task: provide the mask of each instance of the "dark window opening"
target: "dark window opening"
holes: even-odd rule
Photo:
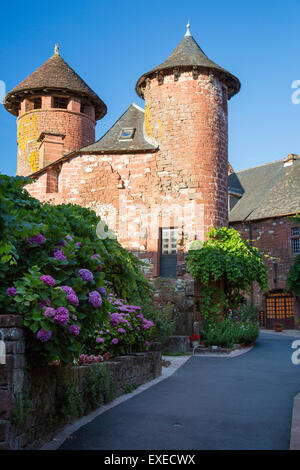
[[[42,107],[42,101],[41,97],[36,97],[38,98],[35,98],[32,100],[33,104],[33,109],[41,109]]]
[[[135,128],[123,128],[121,131],[120,135],[119,140],[132,140],[134,136],[135,130]]]
[[[294,255],[300,254],[300,238],[299,227],[294,227],[292,228],[291,229],[291,240],[292,254],[296,254]]]
[[[177,257],[177,241],[178,233],[177,228],[162,228],[160,235],[160,277],[176,277]]]
[[[53,108],[67,109],[69,99],[68,98],[58,97],[53,97]]]
[[[85,111],[85,105],[82,103],[81,102],[80,109],[80,113],[84,113]]]

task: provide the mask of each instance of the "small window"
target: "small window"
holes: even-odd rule
[[[39,98],[35,98],[31,101],[33,101],[33,108],[36,109],[41,109],[42,107],[42,101],[41,97],[37,97]]]
[[[177,257],[177,240],[178,234],[177,228],[161,228],[161,242],[160,265],[160,277],[176,277]]]
[[[292,250],[293,254],[300,254],[300,238],[293,238],[292,241]]]
[[[294,236],[299,236],[299,228],[297,227],[295,227],[291,229],[291,235]]]
[[[119,140],[132,140],[134,136],[135,132],[135,128],[123,128],[121,131],[120,135]]]
[[[60,97],[53,97],[53,108],[67,109],[68,103],[68,98]]]

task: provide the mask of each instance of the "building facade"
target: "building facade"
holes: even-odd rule
[[[133,103],[103,137],[95,142],[94,132],[96,121],[104,116],[107,110],[103,102],[68,65],[60,56],[57,48],[51,58],[7,95],[4,102],[6,109],[18,117],[18,174],[30,175],[33,181],[27,190],[36,198],[56,204],[69,202],[91,208],[113,229],[122,245],[131,250],[147,263],[146,273],[152,278],[171,277],[173,307],[182,314],[179,322],[181,333],[190,331],[193,318],[193,282],[186,270],[185,256],[190,243],[196,239],[203,241],[211,227],[227,226],[229,222],[246,237],[254,240],[258,227],[269,227],[270,219],[285,216],[286,212],[279,214],[267,213],[253,226],[253,220],[249,215],[256,207],[250,195],[253,188],[248,189],[243,172],[233,173],[228,161],[228,100],[240,90],[240,82],[236,77],[210,60],[191,36],[188,25],[186,35],[167,59],[161,64],[140,77],[136,85],[136,91],[145,101],[145,110]],[[277,247],[276,242],[290,222],[283,217],[271,230],[278,232],[271,247],[267,235],[271,231],[265,228],[258,244],[263,244],[262,251],[275,250],[274,256],[286,256],[286,249]],[[292,255],[282,269],[277,267],[276,289],[282,289],[288,267],[293,259]],[[253,298],[261,309],[266,307],[261,293],[253,292]],[[298,192],[295,196],[295,213],[300,205]],[[100,227],[98,236],[107,236],[104,230]],[[298,165],[296,157],[292,157],[295,169]],[[267,267],[271,274],[273,264]],[[231,201],[228,207],[228,193]]]

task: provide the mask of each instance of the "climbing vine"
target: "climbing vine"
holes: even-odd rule
[[[208,235],[208,240],[203,243],[195,241],[192,245],[188,254],[188,269],[194,278],[200,280],[202,284],[201,295],[201,313],[204,318],[208,318],[220,312],[220,308],[223,304],[227,310],[236,308],[243,303],[245,295],[249,293],[252,284],[255,280],[263,291],[268,290],[268,281],[267,274],[262,255],[257,248],[252,246],[249,242],[242,239],[240,235],[235,229],[223,227],[219,229],[211,229]],[[217,285],[222,279],[224,283],[224,288]]]

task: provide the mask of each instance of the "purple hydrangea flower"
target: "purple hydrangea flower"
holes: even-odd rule
[[[105,333],[101,330],[100,329],[99,334],[103,335]]]
[[[69,235],[68,234],[65,238],[71,241],[73,241],[73,238]]]
[[[91,303],[92,304],[94,308],[99,308],[102,304],[102,298],[98,291],[93,291],[89,293],[89,303]]]
[[[51,305],[50,300],[48,299],[46,300],[42,300],[40,303],[40,308],[42,311],[44,307],[50,307]]]
[[[122,333],[126,333],[126,330],[123,328],[118,328],[118,332]]]
[[[54,255],[53,256],[55,260],[62,261],[67,261],[67,258],[61,249],[58,249],[54,251]]]
[[[112,341],[113,344],[118,344],[119,341],[118,338],[113,338]]]
[[[44,313],[45,317],[50,318],[55,316],[56,312],[56,310],[55,309],[51,307],[47,307]]]
[[[40,277],[40,280],[47,285],[52,287],[53,286],[55,285],[55,281],[53,277],[49,275],[44,275]]]
[[[93,274],[87,269],[80,269],[78,273],[80,277],[84,280],[89,282],[93,281]]]
[[[97,289],[100,293],[101,294],[105,296],[107,295],[106,289],[103,287],[98,287]]]
[[[74,336],[78,336],[80,333],[80,327],[74,324],[72,326],[71,324],[68,328],[69,333],[73,335]]]
[[[10,287],[6,290],[6,294],[11,297],[11,296],[15,296],[17,293],[17,289],[14,287]]]
[[[80,247],[82,246],[82,242],[77,242],[76,241],[75,246]]]
[[[99,254],[93,254],[92,256],[91,254],[91,259],[94,259],[98,261],[98,263],[102,263],[102,261]]]
[[[42,342],[48,342],[52,335],[52,331],[51,330],[47,331],[42,328],[37,332],[37,338]]]
[[[44,243],[46,239],[45,238],[41,233],[38,233],[38,234],[31,237],[26,237],[26,239],[30,246],[35,244],[39,246],[40,245]]]
[[[57,307],[56,313],[54,317],[54,320],[58,323],[62,325],[66,325],[68,323],[69,319],[69,310],[64,307],[59,307],[58,309]]]
[[[145,341],[145,344],[148,348],[150,345],[151,344],[147,341]]]
[[[71,294],[76,295],[75,291],[69,286],[61,286],[61,289],[66,293],[69,295]]]
[[[110,330],[108,329],[105,331],[108,333],[110,333]]]
[[[68,294],[70,295],[66,295],[68,296],[66,297],[69,302],[75,304],[75,305],[79,305],[79,300],[76,294]]]
[[[136,328],[137,331],[140,331],[140,327],[138,325]]]
[[[96,343],[103,343],[104,342],[104,338],[99,337],[97,338],[96,339]]]

